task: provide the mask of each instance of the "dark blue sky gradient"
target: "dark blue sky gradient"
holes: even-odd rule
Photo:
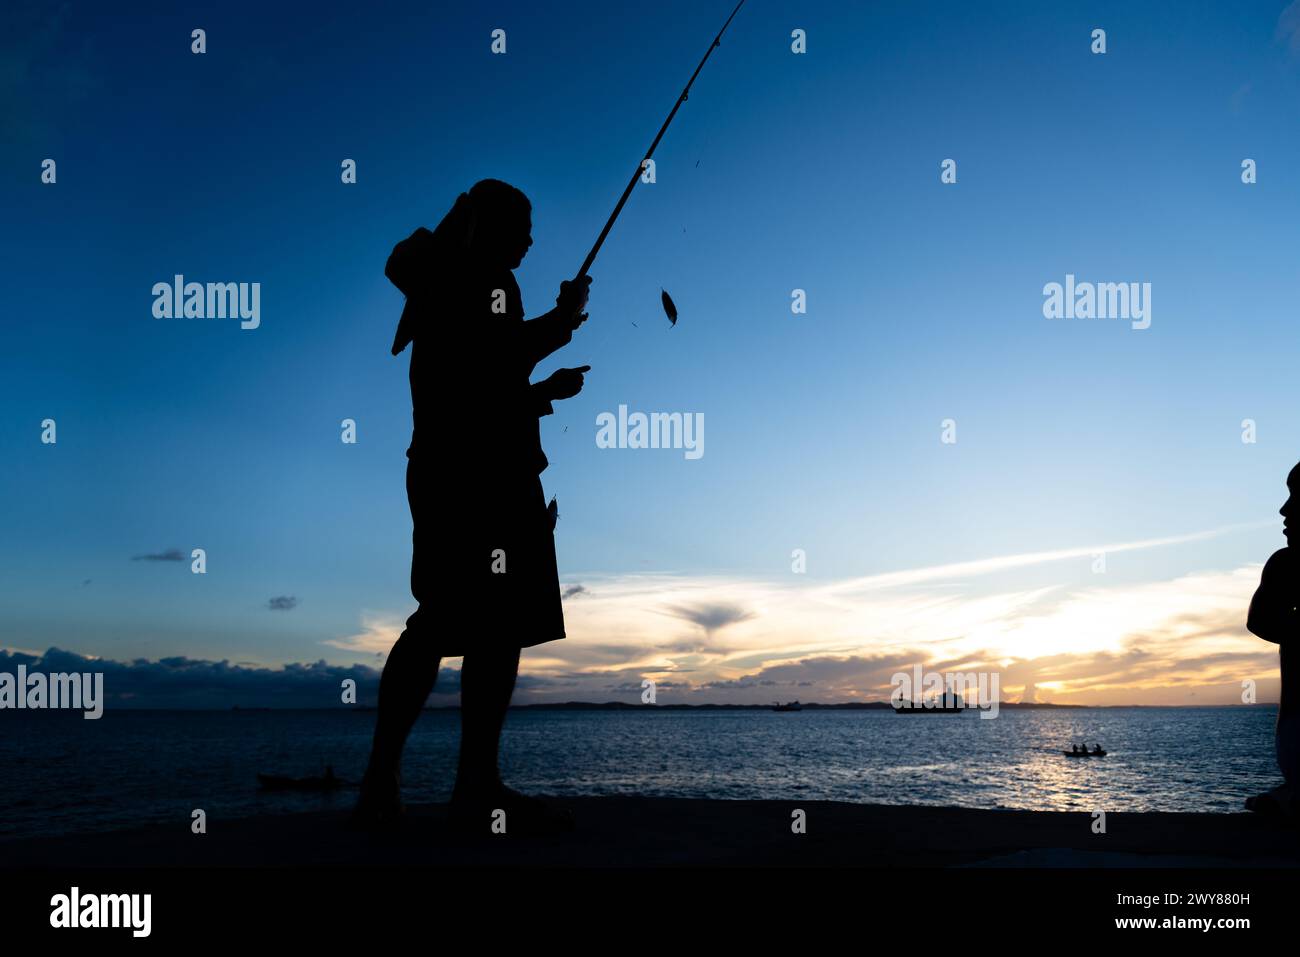
[[[559,496],[562,579],[651,572],[780,576],[794,547],[809,550],[809,576],[831,579],[1012,553],[1163,536],[1270,519],[1300,448],[1296,409],[1296,210],[1300,208],[1300,66],[1276,28],[1284,3],[784,3],[749,0],[659,149],[657,184],[638,187],[595,267],[590,323],[538,373],[590,362],[586,391],[543,423],[547,493]],[[348,657],[319,643],[355,633],[365,612],[408,614],[409,526],[402,475],[410,427],[406,358],[387,354],[402,299],[381,274],[394,242],[441,217],[459,191],[488,175],[518,184],[533,200],[536,245],[517,273],[530,316],[550,308],[560,280],[574,273],[628,175],[731,5],[673,1],[647,5],[602,3],[130,4],[71,3],[64,14],[16,12],[0,48],[5,142],[0,164],[4,350],[0,354],[1,646],[126,657],[186,654],[270,663]],[[1044,320],[1041,287],[1065,278],[1153,283],[1153,327]],[[623,402],[633,409],[705,413],[705,457],[596,449],[594,418]],[[261,282],[262,324],[152,318],[150,287],[180,272],[190,280]],[[1270,528],[1115,570],[1136,579],[1263,559],[1281,538]],[[209,574],[132,555],[205,547]],[[670,330],[658,306],[661,285],[674,295],[682,320]],[[446,416],[475,416],[472,401],[448,396]],[[939,422],[958,420],[958,446],[939,444]],[[1108,54],[1088,52],[1092,27],[1108,29]],[[58,446],[38,442],[43,418],[58,420]],[[360,423],[356,447],[339,443],[342,418]],[[1259,185],[1240,184],[1242,158],[1259,162]],[[1259,421],[1260,444],[1240,444],[1244,417]],[[808,316],[790,315],[793,288],[808,290]],[[958,160],[958,185],[940,185],[939,163]],[[38,182],[43,158],[58,160],[58,185]],[[207,29],[208,54],[190,54],[191,28]],[[808,30],[809,53],[790,54],[792,28]],[[490,31],[507,30],[508,54],[490,55]],[[358,185],[338,181],[343,158],[358,161]],[[266,609],[276,594],[300,599],[292,612]]]

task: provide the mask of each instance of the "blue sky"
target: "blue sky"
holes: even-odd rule
[[[963,639],[962,659],[1014,669],[1061,698],[1229,694],[1238,675],[1270,676],[1270,649],[1240,628],[1256,565],[1282,544],[1276,511],[1300,447],[1295,408],[1295,209],[1300,207],[1300,7],[1283,3],[783,3],[749,0],[659,148],[656,184],[639,186],[595,266],[589,324],[538,372],[590,362],[586,390],[542,423],[562,579],[587,589],[569,601],[570,640],[533,650],[530,665],[562,695],[600,696],[646,673],[708,700],[768,700],[775,676],[810,699],[877,695],[854,661],[951,660],[929,643]],[[0,249],[7,275],[0,381],[2,647],[106,656],[377,664],[412,606],[403,470],[411,422],[405,359],[387,354],[402,299],[381,274],[394,242],[441,217],[459,191],[486,175],[514,182],[533,199],[535,246],[517,273],[529,314],[542,313],[577,267],[645,146],[730,6],[668,1],[646,9],[594,3],[392,4],[293,11],[245,3],[15,8],[1,43]],[[260,281],[262,326],[152,318],[150,287],[178,272],[195,281]],[[1152,326],[1044,319],[1042,287],[1070,273],[1082,280],[1152,283]],[[619,407],[704,414],[706,453],[596,448],[594,418]],[[809,590],[960,563],[977,565],[909,580],[904,603],[858,603],[840,619],[811,610]],[[1215,645],[1202,647],[1170,625],[1187,600],[1214,593]],[[1155,541],[1167,543],[1109,552],[1104,577],[1083,557],[983,566],[983,560]],[[1168,612],[1159,621],[1098,624],[1095,609],[1126,606]],[[204,547],[209,573],[132,556]],[[1149,663],[1085,680],[1100,658],[1135,653]],[[670,329],[657,302],[661,285],[674,295],[682,319]],[[1054,629],[1036,656],[1028,618]],[[42,419],[58,421],[58,445],[39,443]],[[338,441],[343,417],[358,421],[357,445]],[[358,161],[358,183],[340,184],[342,159]],[[58,160],[57,185],[39,182],[44,158]],[[207,30],[208,53],[190,53],[192,28]],[[490,54],[492,29],[507,30],[507,54]],[[808,314],[791,314],[792,289],[807,290]],[[957,184],[939,183],[943,159],[958,161]],[[1107,54],[1089,52],[1093,28],[1107,30]],[[808,53],[791,53],[792,29],[807,30]],[[1258,184],[1240,182],[1245,157],[1258,162]],[[790,574],[794,548],[808,554],[806,576]],[[1241,443],[1242,419],[1257,421],[1258,443]],[[1036,670],[1027,663],[1048,653],[1074,657]],[[939,442],[946,418],[957,421],[957,444]],[[267,608],[280,595],[298,599],[289,612]]]

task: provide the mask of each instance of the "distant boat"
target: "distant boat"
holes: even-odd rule
[[[1095,750],[1093,751],[1063,751],[1064,756],[1077,758],[1088,757],[1101,757],[1106,756],[1108,752],[1104,750]]]
[[[969,709],[962,697],[950,692],[937,698],[931,699],[929,704],[912,702],[905,699],[892,707],[896,714],[946,714],[959,713]]]
[[[772,710],[778,712],[797,712],[802,710],[802,706],[798,700],[784,704],[778,702],[773,705]]]
[[[258,773],[257,777],[262,790],[271,791],[301,791],[322,792],[331,791],[350,786],[348,782],[335,776],[331,766],[327,766],[324,775],[299,778]]]

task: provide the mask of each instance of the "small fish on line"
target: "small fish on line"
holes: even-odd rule
[[[664,311],[671,324],[675,327],[678,316],[678,311],[670,295],[661,286],[661,299]]]

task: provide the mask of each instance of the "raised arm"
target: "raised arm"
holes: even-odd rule
[[[561,283],[561,290],[554,309],[534,319],[524,321],[521,342],[522,355],[531,368],[548,356],[571,341],[573,333],[588,317],[583,310],[587,302],[591,277],[584,277],[584,281],[577,284],[567,281]]]

